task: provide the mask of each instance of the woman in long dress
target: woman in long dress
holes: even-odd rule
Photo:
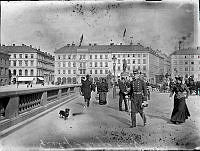
[[[99,96],[99,103],[100,105],[104,105],[107,104],[107,97],[108,87],[108,83],[107,83],[105,78],[102,78],[102,82],[100,83]]]
[[[186,101],[187,98],[188,100],[189,90],[186,85],[182,83],[182,79],[184,78],[181,77],[176,77],[176,81],[177,81],[175,85],[174,85],[170,94],[170,99],[175,92],[174,99],[174,106],[173,111],[171,117],[171,123],[172,121],[175,125],[176,124],[184,123],[186,119],[190,116],[190,114],[185,101]],[[184,93],[184,92],[186,91],[186,97]]]

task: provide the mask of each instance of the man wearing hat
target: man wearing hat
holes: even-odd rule
[[[139,72],[136,70],[134,70],[133,73],[133,81],[131,82],[130,91],[129,93],[131,97],[131,117],[132,123],[131,128],[136,127],[136,113],[138,113],[139,112],[143,120],[145,126],[146,124],[146,118],[144,112],[143,113],[143,108],[148,105],[147,102],[147,89],[146,84],[139,76]]]
[[[88,75],[86,75],[86,79],[84,82],[82,79],[82,83],[81,90],[83,97],[84,95],[85,102],[87,105],[87,107],[89,107],[91,95],[92,89],[92,82],[90,80],[90,76]]]

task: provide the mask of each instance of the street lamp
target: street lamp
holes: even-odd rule
[[[116,83],[115,85],[116,79],[115,73],[116,69],[116,62],[117,58],[115,56],[114,54],[112,60],[114,61],[113,64],[114,77],[114,81],[113,94],[113,98],[116,98]]]

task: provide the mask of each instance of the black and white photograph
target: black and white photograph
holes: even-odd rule
[[[200,19],[200,5],[198,0],[83,0],[76,1],[1,1],[1,10],[0,79],[0,151],[38,151],[93,150],[200,150]]]

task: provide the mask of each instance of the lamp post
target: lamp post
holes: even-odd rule
[[[116,59],[115,54],[112,59],[114,61],[113,64],[114,77],[114,81],[113,94],[113,98],[116,98],[116,83],[115,85],[116,79],[115,73],[116,69],[116,61],[117,57]]]

